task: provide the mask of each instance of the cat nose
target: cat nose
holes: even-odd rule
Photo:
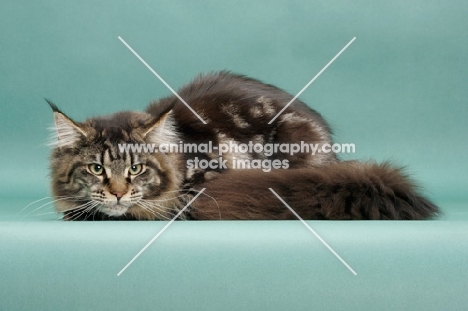
[[[120,200],[123,196],[124,195],[126,194],[126,190],[125,192],[111,192],[111,194],[115,195],[117,199],[117,201],[121,201]]]

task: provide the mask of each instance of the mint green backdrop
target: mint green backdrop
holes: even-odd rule
[[[71,309],[84,309],[96,303],[101,309],[150,305],[167,310],[174,302],[178,309],[231,308],[302,308],[318,306],[322,309],[344,306],[369,309],[461,307],[468,304],[461,286],[466,284],[468,266],[460,259],[467,256],[466,205],[468,198],[467,89],[468,71],[468,3],[464,1],[68,1],[7,1],[0,2],[0,134],[2,146],[0,155],[1,241],[0,269],[1,275],[0,309],[52,309],[71,303]],[[171,241],[189,249],[188,254],[155,244],[151,256],[158,256],[158,250],[170,257],[154,261],[162,268],[143,269],[151,263],[150,257],[124,279],[115,277],[115,273],[163,226],[159,223],[62,224],[39,217],[26,220],[15,214],[28,203],[48,195],[48,129],[52,124],[52,113],[43,98],[49,98],[75,120],[122,110],[141,110],[152,100],[171,93],[118,39],[120,35],[175,89],[190,81],[197,73],[227,69],[271,83],[295,94],[355,36],[354,43],[299,97],[328,120],[334,130],[336,142],[356,144],[356,153],[342,158],[391,160],[400,165],[406,165],[428,194],[445,212],[442,220],[411,225],[397,223],[313,223],[325,230],[361,270],[358,283],[339,262],[297,223],[271,224],[266,223],[178,224],[165,233],[167,246]],[[297,239],[289,240],[277,232],[281,226],[291,235],[294,225],[317,250],[306,253]],[[369,265],[359,264],[362,253],[372,255],[382,240],[388,243],[377,258],[387,258],[385,271],[380,271],[376,259],[363,259]],[[292,246],[274,250],[267,232],[284,244],[300,245],[300,250],[289,257],[286,253]],[[127,237],[122,246],[110,232],[137,233],[133,246]],[[392,255],[404,261],[403,269],[392,270]],[[416,232],[414,240],[401,246],[407,234]],[[187,259],[198,250],[193,245],[208,253],[194,255],[194,263]],[[208,237],[219,233],[227,239],[213,241]],[[207,262],[213,269],[201,265],[207,254],[214,255]],[[418,270],[428,257],[435,259],[422,270]],[[329,279],[323,269],[323,263],[333,271]],[[378,288],[379,279],[386,280],[389,287]],[[158,275],[170,280],[166,288]],[[446,247],[442,236],[455,245]],[[182,234],[193,237],[190,243],[183,239]],[[352,240],[346,227],[356,233]],[[332,292],[338,282],[340,294]],[[389,245],[401,251],[399,257]],[[371,239],[365,232],[375,232]],[[255,255],[257,246],[263,254]],[[100,300],[100,290],[107,299]],[[431,235],[433,225],[438,231]]]

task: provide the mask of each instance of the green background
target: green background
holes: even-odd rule
[[[468,182],[467,106],[468,50],[468,2],[460,1],[171,1],[1,1],[0,6],[0,136],[2,145],[0,154],[1,242],[0,269],[2,275],[0,309],[34,309],[35,303],[43,310],[69,303],[72,309],[83,309],[95,302],[102,309],[145,305],[184,308],[250,308],[293,306],[297,309],[318,306],[322,309],[343,306],[372,309],[372,294],[380,298],[378,308],[438,308],[442,302],[454,308],[468,304],[459,289],[466,284],[468,267],[459,258],[466,258]],[[424,187],[425,193],[440,205],[445,214],[441,220],[420,223],[333,223],[321,225],[339,247],[359,267],[358,282],[298,223],[225,223],[178,224],[165,232],[166,240],[151,250],[154,258],[160,251],[170,257],[156,260],[154,269],[147,270],[150,259],[120,280],[113,275],[162,227],[162,223],[82,224],[52,222],[53,216],[20,217],[15,215],[30,202],[49,195],[47,130],[52,124],[52,113],[43,98],[51,99],[67,114],[77,120],[121,110],[142,110],[152,100],[171,93],[118,39],[119,35],[125,40],[175,89],[190,81],[197,73],[227,69],[265,81],[295,94],[340,50],[355,36],[356,40],[300,97],[328,120],[334,130],[336,142],[356,144],[356,155],[343,155],[344,159],[389,160],[406,167]],[[304,233],[304,237],[281,238],[280,227],[294,236],[291,226]],[[51,211],[50,205],[32,204],[22,215],[35,209]],[[214,242],[207,238],[213,234],[226,238]],[[390,287],[378,288],[378,280],[385,280]],[[136,235],[132,241],[121,236],[126,233]],[[159,274],[170,282],[167,288],[159,278]],[[277,249],[266,245],[277,238]],[[312,250],[298,244],[311,242]],[[172,250],[170,242],[181,245]],[[109,299],[100,300],[100,291]],[[444,286],[454,290],[454,298]],[[189,242],[182,238],[184,234],[191,237]]]

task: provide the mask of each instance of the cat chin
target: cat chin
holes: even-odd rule
[[[121,216],[127,212],[129,208],[122,205],[116,204],[117,205],[109,206],[104,206],[100,207],[99,211],[102,213],[107,215],[111,217],[117,217]]]

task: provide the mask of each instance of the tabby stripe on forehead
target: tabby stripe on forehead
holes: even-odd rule
[[[118,156],[117,157],[118,159],[122,159],[125,163],[127,162],[127,158],[129,155],[129,150],[125,150],[125,152],[117,152]]]
[[[105,172],[105,174],[107,178],[111,178],[112,177],[112,173],[110,168],[112,161],[110,154],[109,149],[106,149],[104,152],[103,164]]]
[[[130,164],[134,164],[135,162],[135,154],[133,152],[129,152],[130,160]],[[126,158],[125,161],[127,164]]]
[[[107,148],[109,151],[109,155],[112,161],[116,159],[120,159],[120,156],[118,152],[116,152],[116,151],[113,144],[108,140],[107,139],[104,143],[104,144]]]
[[[103,165],[104,165],[105,159],[105,157],[106,149],[103,149],[99,155],[99,159],[98,163],[102,164]]]
[[[126,164],[128,164],[128,160],[129,158],[131,162],[132,160],[132,151],[130,150],[125,150],[125,152],[121,152],[117,151],[117,158],[119,159],[123,159]]]

